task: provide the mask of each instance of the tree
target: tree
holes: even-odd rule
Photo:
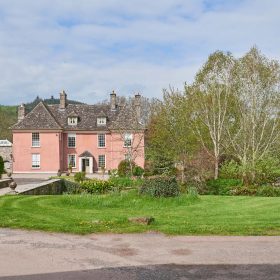
[[[234,86],[235,104],[233,107],[235,111],[234,115],[231,119],[231,126],[227,126],[227,138],[230,142],[231,146],[231,151],[239,160],[243,168],[243,178],[247,183],[254,182],[256,165],[260,160],[264,159],[267,155],[275,153],[278,149],[279,145],[280,131],[279,127],[280,121],[279,116],[280,94],[280,67],[278,62],[274,60],[270,60],[263,56],[255,46],[246,55],[237,61],[234,71]]]
[[[171,88],[168,90],[164,90],[163,101],[156,104],[153,109],[153,113],[151,119],[148,129],[148,154],[160,168],[166,167],[162,164],[163,160],[169,167],[176,166],[180,168],[182,182],[185,181],[185,168],[189,163],[193,156],[194,152],[198,149],[197,142],[195,141],[193,132],[192,132],[190,119],[191,109],[189,104],[183,94],[177,90]]]
[[[191,119],[193,124],[194,132],[204,147],[214,159],[215,167],[214,178],[217,179],[219,170],[219,160],[222,153],[225,142],[226,127],[228,126],[230,104],[232,96],[232,72],[235,64],[235,60],[231,54],[218,51],[209,56],[208,60],[196,76],[195,81],[191,86],[185,85],[185,93],[188,101],[191,105],[192,115]],[[209,134],[205,139],[205,130]]]

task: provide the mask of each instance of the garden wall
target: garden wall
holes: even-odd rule
[[[0,189],[9,187],[9,185],[12,180],[13,179],[3,179],[1,180],[0,181]]]

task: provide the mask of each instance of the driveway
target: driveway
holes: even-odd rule
[[[171,237],[156,233],[136,234],[93,234],[86,236],[82,236],[7,229],[0,229],[0,279],[101,279],[230,279],[279,279],[280,271],[280,237],[193,237],[181,236]]]

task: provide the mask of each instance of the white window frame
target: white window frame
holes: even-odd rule
[[[98,117],[97,120],[97,126],[106,126],[106,117]]]
[[[98,155],[98,169],[101,169],[103,167],[106,169],[106,155]],[[104,165],[105,166],[100,166],[100,158],[101,156],[104,157]]]
[[[32,169],[40,169],[41,167],[41,158],[39,153],[36,153],[32,154],[32,159],[31,157],[32,165]]]
[[[67,138],[67,144],[68,148],[76,148],[76,143],[77,145],[76,140],[76,134],[74,133],[68,133]],[[75,138],[75,145],[74,146],[70,146],[69,143],[69,138]]]
[[[77,159],[76,154],[68,154],[67,160],[68,168],[71,162],[72,163],[71,159],[70,158],[70,157],[74,157],[74,164],[75,165],[71,164],[73,169],[75,169],[77,165],[76,161]]]
[[[68,117],[68,125],[77,125],[78,121],[78,118],[76,117]]]
[[[133,136],[132,133],[125,133],[124,136],[124,147],[129,148],[127,147],[132,147]],[[127,143],[127,141],[130,141],[130,144]]]
[[[38,132],[32,132],[32,147],[40,147],[40,133]],[[38,137],[35,137],[35,135],[37,136],[38,134]],[[34,139],[35,138],[37,139]]]
[[[98,134],[97,137],[97,142],[98,148],[106,148],[106,134],[104,133],[100,133],[102,134]],[[104,146],[100,146],[100,139],[99,138],[100,136],[104,136]]]

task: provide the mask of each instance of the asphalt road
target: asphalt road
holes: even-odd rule
[[[168,236],[156,233],[134,234],[92,234],[84,236],[21,230],[16,230],[0,228],[0,280],[6,279],[27,280],[64,279],[87,280],[91,279],[108,280],[161,279],[219,279],[223,280],[232,279],[250,279],[255,280],[280,279],[280,236]]]
[[[65,280],[63,279],[72,280],[141,280],[172,280],[176,279],[185,280],[189,279],[194,280],[206,279],[209,280],[227,280],[231,279],[248,280],[280,280],[280,265],[270,265],[266,264],[260,265],[179,265],[169,264],[165,265],[130,267],[110,268],[90,270],[43,274],[21,276],[7,277],[0,277],[1,280]]]

